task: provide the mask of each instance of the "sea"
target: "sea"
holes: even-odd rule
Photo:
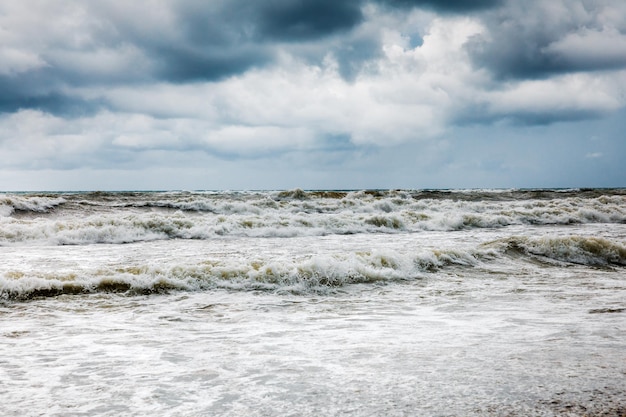
[[[14,192],[0,193],[0,416],[626,416],[626,189],[388,190],[333,191],[296,189],[272,191],[68,192]]]

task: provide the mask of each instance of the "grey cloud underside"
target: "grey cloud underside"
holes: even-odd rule
[[[227,48],[222,49],[206,48],[180,48],[169,46],[163,46],[150,51],[153,56],[154,66],[153,78],[178,83],[201,81],[216,81],[232,75],[242,73],[256,66],[262,66],[272,61],[272,54],[265,49],[252,46],[245,46],[231,49]]]
[[[351,38],[349,32],[363,22],[363,6],[368,2],[364,0],[274,0],[262,2],[248,2],[241,0],[215,3],[209,8],[204,2],[190,1],[173,3],[171,28],[140,29],[133,18],[119,13],[113,14],[102,6],[92,5],[93,11],[101,14],[103,22],[96,33],[98,45],[114,48],[122,44],[133,45],[144,54],[149,63],[142,73],[132,74],[132,68],[126,68],[124,74],[104,74],[92,75],[73,70],[51,56],[46,59],[53,65],[36,70],[62,82],[74,85],[81,82],[122,84],[158,80],[173,82],[202,81],[216,81],[229,76],[243,73],[251,68],[265,66],[275,61],[275,42],[287,42],[306,47],[292,47],[289,52],[302,54],[309,58],[322,59],[322,52],[312,54],[310,45],[319,44],[319,49],[329,48],[337,57],[342,75],[349,79],[359,72],[361,64],[380,55],[380,43],[373,39]],[[488,12],[482,19],[489,29],[490,38],[476,36],[466,46],[476,66],[487,68],[499,78],[538,78],[566,72],[613,69],[626,67],[626,54],[593,56],[565,54],[549,49],[550,44],[590,22],[576,20],[545,24],[539,19],[531,24],[511,13],[496,13],[504,4],[504,0],[372,0],[377,4],[404,10],[408,8],[425,8],[440,12],[464,13],[474,11]],[[324,39],[336,34],[346,34],[341,44],[324,45]],[[32,72],[34,78],[41,75]]]
[[[242,73],[254,67],[262,67],[275,61],[275,42],[285,42],[290,52],[319,62],[329,50],[361,50],[365,42],[357,40],[354,48],[349,40],[339,48],[324,43],[324,38],[350,30],[363,21],[360,1],[349,0],[340,2],[332,0],[276,0],[250,4],[241,4],[240,14],[233,16],[231,10],[224,10],[217,14],[203,15],[199,12],[189,17],[189,10],[185,11],[180,18],[184,23],[186,37],[190,42],[183,45],[168,43],[150,45],[146,48],[154,61],[158,62],[158,77],[177,82],[204,80],[211,81]],[[368,42],[367,47],[377,50],[379,45]],[[343,62],[342,68],[350,66],[341,52]],[[373,56],[368,50],[362,55]]]
[[[130,15],[103,2],[91,4],[86,8],[99,18],[90,36],[95,38],[93,45],[75,49],[66,45],[67,53],[80,55],[104,48],[115,50],[122,45],[130,45],[137,49],[147,61],[143,66],[128,65],[113,72],[96,73],[72,67],[64,55],[56,56],[54,52],[42,51],[43,58],[49,65],[29,72],[12,81],[25,86],[46,78],[44,89],[52,90],[60,86],[107,85],[121,85],[159,81],[179,83],[201,81],[218,81],[226,77],[243,73],[254,67],[262,67],[275,62],[276,42],[292,44],[290,52],[318,62],[330,51],[337,58],[342,76],[351,80],[359,72],[362,64],[380,55],[381,48],[380,41],[372,38],[350,37],[349,32],[363,22],[363,10],[366,0],[274,0],[263,2],[251,2],[236,0],[208,5],[203,2],[189,0],[168,5],[172,25],[165,26],[137,24],[137,16]],[[375,0],[392,7],[424,7],[447,11],[464,11],[489,7],[498,4],[499,0],[482,0],[471,2],[456,0],[441,1],[431,0]],[[35,93],[24,93],[22,98],[15,101],[16,108],[29,103],[46,102],[45,97],[64,95],[57,91],[39,91]],[[337,34],[347,34],[340,42],[325,44],[324,39]],[[10,111],[10,100],[4,100],[3,110]],[[10,75],[3,81],[12,82]]]
[[[177,8],[177,24],[181,29],[182,39],[162,39],[159,43],[149,39],[140,38],[135,41],[156,64],[155,77],[173,82],[202,81],[213,81],[242,73],[254,67],[262,67],[275,61],[275,42],[315,42],[336,33],[349,30],[361,22],[363,18],[360,2],[350,0],[338,2],[333,0],[275,0],[264,2],[232,1],[229,8],[223,7],[217,10],[198,7]]]
[[[160,82],[181,83],[203,81],[218,81],[230,76],[241,74],[255,67],[262,67],[275,62],[277,42],[292,44],[290,52],[303,54],[319,62],[328,51],[328,47],[341,53],[342,68],[357,67],[349,62],[350,52],[344,55],[340,49],[354,50],[348,41],[340,47],[321,43],[316,47],[316,42],[333,35],[348,31],[363,21],[361,0],[336,1],[332,0],[275,0],[264,2],[250,2],[238,0],[208,4],[191,0],[170,4],[171,23],[169,27],[137,24],[137,17],[125,14],[104,2],[90,4],[86,7],[99,18],[90,36],[94,38],[93,44],[78,48],[70,45],[58,45],[39,52],[47,65],[18,74],[0,74],[3,95],[0,99],[0,112],[11,112],[23,108],[35,108],[58,114],[96,108],[81,98],[74,98],[65,91],[69,87],[110,86]],[[121,47],[131,45],[146,62],[130,63],[110,71],[95,71],[79,67],[68,56],[85,56],[96,53],[100,50],[118,51]],[[379,48],[377,43],[357,41],[354,59],[361,59],[358,55],[371,56],[363,47]],[[345,69],[344,73],[349,74],[353,69]],[[107,67],[104,61],[100,67]],[[306,46],[299,49],[298,44]]]
[[[469,53],[475,66],[487,69],[498,79],[539,79],[561,74],[622,69],[626,68],[626,25],[615,27],[606,22],[606,15],[609,11],[601,1],[590,1],[584,3],[580,10],[567,10],[568,2],[563,3],[565,8],[554,14],[543,13],[542,9],[533,5],[543,5],[539,1],[529,1],[527,9],[511,7],[491,11],[482,16],[482,20],[488,30],[486,34],[476,36],[466,44],[466,49]]]
[[[626,68],[626,54],[621,56],[604,56],[594,59],[589,59],[584,56],[569,56],[549,51],[548,48],[551,42],[542,37],[530,38],[521,37],[513,33],[504,33],[494,41],[488,41],[481,37],[477,37],[467,43],[467,49],[475,65],[489,70],[499,79],[539,79],[566,73],[609,70]]]
[[[501,0],[378,0],[378,2],[392,7],[409,8],[414,8],[412,7],[432,9],[439,12],[458,13],[484,10],[496,7],[500,5],[505,1]]]
[[[426,9],[439,13],[463,14],[472,12],[487,28],[486,34],[472,38],[465,46],[475,67],[486,68],[496,79],[494,85],[503,79],[527,79],[546,78],[563,73],[626,68],[626,54],[617,51],[601,54],[593,52],[603,46],[587,42],[588,49],[575,52],[554,47],[569,34],[577,34],[583,27],[596,32],[602,30],[593,0],[584,17],[577,19],[564,18],[555,23],[538,18],[526,19],[521,8],[514,8],[504,0],[271,0],[260,2],[237,0],[213,2],[187,0],[168,4],[169,25],[159,26],[150,21],[146,24],[137,24],[143,18],[107,8],[107,2],[88,3],[87,9],[101,20],[91,34],[95,42],[78,49],[66,46],[70,52],[78,55],[102,48],[115,50],[129,44],[144,61],[135,63],[134,58],[109,71],[95,72],[77,65],[52,51],[43,50],[41,54],[47,65],[18,74],[0,75],[0,112],[10,113],[25,108],[38,109],[52,114],[66,116],[90,114],[111,106],[102,100],[86,98],[75,93],[76,88],[119,86],[159,83],[215,82],[276,63],[278,51],[282,50],[313,65],[320,64],[329,53],[336,59],[340,75],[351,82],[383,53],[380,33],[359,32],[358,28],[365,20],[364,7],[372,4],[385,10],[396,9],[404,13],[413,8]],[[456,123],[490,123],[503,118],[520,124],[544,124],[552,121],[597,116],[593,111],[520,112],[506,115],[480,111],[480,105],[471,111],[460,111],[452,120]],[[419,47],[421,39],[411,37],[411,47]]]
[[[203,3],[187,2],[180,3],[174,10],[174,27],[177,33],[142,33],[127,24],[122,25],[119,32],[123,35],[118,41],[131,42],[145,52],[154,65],[153,75],[160,79],[177,82],[205,80],[214,81],[232,75],[240,74],[253,67],[263,66],[274,62],[276,42],[315,42],[337,33],[348,31],[360,23],[363,19],[360,0],[348,0],[339,2],[332,0],[275,0],[264,2],[235,1],[219,3],[219,7],[202,7]]]
[[[22,109],[34,109],[46,112],[57,116],[70,117],[77,117],[91,115],[106,107],[106,103],[100,99],[87,99],[63,92],[62,85],[58,79],[41,73],[27,74],[16,76],[0,76],[0,113],[10,113]]]
[[[15,111],[17,109],[35,109],[58,116],[61,116],[66,118],[86,116],[95,114],[100,110],[106,107],[106,103],[100,100],[85,100],[80,98],[59,93],[51,93],[46,95],[7,97],[0,98],[0,113],[6,112],[7,113]]]
[[[316,1],[304,0],[274,0],[260,3],[258,15],[259,20],[258,31],[261,37],[286,41],[295,41],[317,39],[336,32],[348,30],[361,22],[363,18],[360,1],[351,0],[340,1],[332,0],[320,0]]]
[[[606,115],[606,111],[590,109],[556,109],[551,111],[539,110],[524,110],[508,111],[504,113],[497,112],[485,105],[475,104],[472,106],[457,112],[454,116],[451,122],[458,126],[470,126],[491,125],[498,122],[504,122],[508,125],[517,126],[545,126],[561,122],[573,122],[583,120],[590,120],[599,119]]]

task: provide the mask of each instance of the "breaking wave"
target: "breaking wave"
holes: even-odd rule
[[[479,267],[487,271],[495,264],[504,271],[521,261],[561,266],[566,264],[614,268],[626,267],[626,248],[619,233],[605,235],[619,240],[614,241],[598,237],[562,235],[568,233],[587,234],[567,225],[591,223],[610,224],[603,229],[617,228],[613,224],[626,224],[626,190],[574,190],[366,191],[306,191],[296,190],[277,192],[177,192],[0,194],[0,247],[15,246],[6,252],[19,254],[27,249],[43,259],[39,265],[7,261],[0,271],[0,299],[19,300],[42,296],[110,292],[138,294],[175,290],[190,291],[218,288],[238,290],[263,290],[302,293],[334,291],[347,285],[413,280],[431,277],[449,269],[453,273]],[[285,246],[297,238],[311,236],[356,235],[341,241],[360,240],[367,250],[358,252],[355,247],[314,255],[308,249],[271,255],[250,249],[268,243],[262,238],[284,238]],[[225,242],[239,242],[238,238],[249,238],[246,253],[255,254],[244,258],[236,249],[212,259],[202,252],[187,257],[187,263],[168,251],[173,247],[195,245],[185,240],[203,240],[201,247],[221,248]],[[126,252],[118,244],[154,241],[140,245],[147,253],[121,265],[116,256],[99,258],[93,262],[73,261],[72,253],[91,253],[91,244],[109,244],[96,247],[107,254]],[[376,245],[377,238],[390,242],[401,242],[407,237],[419,243],[419,248],[402,247],[396,252]],[[531,234],[541,225],[562,225],[557,236],[535,237]],[[45,262],[45,254],[51,248],[70,260],[67,267]],[[534,227],[510,228],[515,235],[480,244],[486,240],[506,236],[506,232],[489,230],[474,234],[475,229],[496,229],[526,225]],[[163,258],[151,261],[150,248],[163,244],[167,249]],[[479,234],[487,237],[467,243],[463,237]],[[270,245],[283,246],[283,239],[275,239]],[[435,235],[441,244],[427,240]],[[469,249],[465,245],[480,245]]]
[[[601,238],[577,236],[568,237],[546,237],[542,238],[512,237],[487,244],[485,246],[498,246],[506,252],[512,252],[557,261],[590,266],[626,266],[626,245]]]
[[[340,256],[319,256],[296,260],[272,259],[210,259],[195,265],[156,266],[149,264],[77,271],[56,271],[52,273],[41,273],[23,270],[10,270],[0,277],[0,298],[22,300],[35,297],[104,292],[123,292],[133,294],[143,294],[174,290],[191,291],[213,289],[284,291],[294,293],[324,292],[351,284],[362,284],[378,282],[392,282],[419,279],[428,274],[450,266],[470,267],[477,264],[485,254],[448,250],[444,251],[425,251],[413,256],[378,251],[347,254]]]
[[[215,259],[207,259],[196,264],[157,265],[148,263],[101,268],[40,273],[36,271],[13,269],[0,276],[0,299],[26,300],[35,297],[106,292],[121,292],[131,294],[157,293],[171,290],[194,291],[211,289],[250,290],[262,290],[295,293],[325,293],[347,285],[358,284],[399,282],[434,277],[438,272],[451,268],[489,268],[490,263],[505,262],[512,257],[518,260],[554,262],[591,266],[618,267],[626,266],[626,245],[608,240],[591,237],[572,236],[538,238],[512,237],[483,244],[473,250],[449,249],[444,250],[426,249],[410,254],[379,250],[320,256],[302,257],[296,259],[223,257]]]
[[[452,231],[476,228],[500,228],[513,225],[562,225],[592,223],[626,223],[626,197],[620,190],[599,195],[595,192],[552,191],[548,192],[480,191],[471,192],[363,191],[355,192],[294,190],[283,192],[196,193],[181,192],[161,193],[91,193],[36,195],[0,195],[0,245],[27,244],[79,245],[97,243],[122,243],[174,239],[212,239],[224,236],[257,237],[283,237],[378,233],[395,233],[429,231]]]
[[[64,204],[67,200],[59,196],[20,195],[0,195],[0,217],[7,217],[12,215],[17,212],[22,212],[45,213],[50,211],[56,207]]]

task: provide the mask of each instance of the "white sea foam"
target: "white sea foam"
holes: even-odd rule
[[[39,258],[28,258],[18,246],[13,249],[16,259],[0,268],[0,299],[27,299],[36,296],[99,292],[151,293],[172,290],[197,291],[219,288],[226,288],[244,291],[255,290],[284,291],[298,293],[324,293],[353,284],[386,283],[424,279],[443,270],[455,270],[459,273],[470,273],[471,269],[525,268],[539,260],[594,266],[626,266],[626,246],[620,243],[590,236],[544,237],[515,236],[489,241],[473,246],[439,246],[434,235],[405,235],[403,239],[371,249],[345,246],[346,240],[331,239],[327,249],[308,247],[313,238],[289,240],[290,247],[279,249],[283,238],[257,241],[253,238],[204,242],[196,241],[202,246],[188,245],[181,239],[176,247],[166,241],[146,242],[128,246],[75,247],[75,261],[64,258],[54,261],[56,253],[68,253],[62,248],[49,247],[42,252],[35,247],[30,248],[33,254],[47,254],[45,263]],[[365,237],[361,245],[378,241]],[[88,260],[92,257],[105,259],[106,263]],[[242,253],[238,246],[249,249]],[[97,249],[99,255],[90,255]]]
[[[69,267],[43,268],[29,266],[25,268],[19,265],[5,266],[0,274],[0,298],[17,299],[64,294],[99,292],[123,292],[138,293],[177,290],[195,291],[216,288],[226,288],[242,290],[263,289],[301,293],[322,292],[352,284],[397,281],[419,279],[427,274],[452,265],[470,267],[479,263],[481,258],[490,256],[494,251],[428,250],[399,253],[395,251],[375,250],[322,255],[256,256],[250,259],[237,255],[223,255],[193,262],[187,258],[181,262],[175,258],[161,259],[157,262],[135,260],[131,263],[117,264],[73,264]],[[149,247],[144,247],[141,252],[150,253]]]
[[[294,191],[287,193],[247,193],[233,195],[177,193],[148,193],[112,195],[77,195],[49,197],[12,195],[3,197],[0,237],[0,245],[19,244],[68,244],[123,243],[161,239],[211,239],[222,236],[275,237],[317,236],[339,234],[382,233],[398,233],[428,231],[449,231],[479,228],[499,228],[514,225],[546,225],[600,223],[626,224],[626,196],[612,195],[589,198],[574,197],[512,200],[429,198],[417,198],[409,193],[401,191],[382,193],[353,192],[349,193],[327,192],[309,193]],[[16,209],[31,214],[26,216],[12,216]]]
[[[294,190],[287,192],[252,192],[86,193],[55,195],[7,195],[6,216],[0,218],[0,408],[4,416],[131,415],[303,415],[467,416],[524,415],[622,415],[626,409],[625,352],[626,230],[623,190],[520,191],[516,190],[309,192]]]

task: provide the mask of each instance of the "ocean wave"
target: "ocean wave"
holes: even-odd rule
[[[626,223],[626,196],[618,193],[589,197],[578,196],[572,191],[552,192],[548,195],[563,194],[563,198],[550,198],[538,192],[542,198],[511,198],[518,195],[513,191],[491,192],[416,192],[399,190],[385,191],[310,191],[294,190],[285,192],[197,193],[182,192],[160,193],[85,193],[54,195],[5,195],[0,198],[0,245],[23,244],[40,244],[77,245],[97,243],[126,243],[142,241],[177,239],[212,239],[226,236],[249,237],[286,237],[376,233],[399,233],[427,231],[450,231],[499,228],[516,225],[564,225],[594,223]],[[467,194],[473,198],[460,198]],[[511,197],[504,200],[502,194]]]
[[[488,242],[473,248],[436,248],[395,251],[382,249],[321,255],[281,255],[239,256],[235,254],[226,254],[202,260],[181,262],[175,259],[107,265],[82,264],[71,269],[66,268],[38,270],[29,265],[8,267],[0,276],[0,300],[25,300],[39,297],[72,294],[106,293],[147,294],[174,290],[193,291],[213,289],[278,291],[299,294],[332,292],[347,285],[412,281],[437,276],[442,270],[467,275],[461,271],[477,268],[488,272],[495,264],[498,270],[516,270],[521,262],[539,262],[560,267],[566,264],[616,268],[626,266],[626,248],[624,244],[600,238],[577,236],[539,238],[520,236],[514,236]]]
[[[566,237],[544,237],[540,238],[520,237],[512,237],[488,243],[484,247],[500,247],[503,252],[521,254],[525,256],[539,257],[547,260],[592,266],[626,266],[626,245],[601,238],[579,236],[570,236]]]
[[[66,294],[110,293],[145,294],[174,290],[193,291],[212,289],[251,290],[263,290],[296,293],[324,293],[348,285],[381,282],[394,282],[419,279],[428,274],[450,266],[471,267],[481,262],[482,254],[456,250],[428,250],[412,255],[404,255],[393,252],[377,251],[352,253],[339,256],[317,256],[301,259],[209,259],[195,265],[158,266],[149,264],[116,266],[104,268],[48,272],[13,269],[5,272],[0,278],[0,298],[8,300],[26,300],[38,297],[55,296]]]
[[[41,244],[54,245],[81,245],[98,243],[115,244],[145,241],[177,239],[213,239],[227,237],[291,237],[381,233],[413,233],[427,231],[455,231],[476,228],[500,228],[519,224],[544,225],[603,222],[624,222],[615,214],[606,214],[583,212],[578,216],[568,215],[558,218],[551,217],[545,212],[529,218],[528,214],[492,212],[476,213],[460,213],[454,210],[430,211],[405,210],[388,213],[384,212],[364,213],[350,211],[333,214],[271,211],[254,214],[211,215],[204,213],[188,213],[177,211],[172,213],[152,212],[111,212],[70,216],[40,217],[0,217],[0,246]]]
[[[59,196],[49,197],[50,196],[27,195],[18,195],[14,194],[8,195],[0,195],[0,217],[7,217],[12,215],[16,212],[24,212],[43,213],[48,212],[56,207],[66,203],[67,200]]]

